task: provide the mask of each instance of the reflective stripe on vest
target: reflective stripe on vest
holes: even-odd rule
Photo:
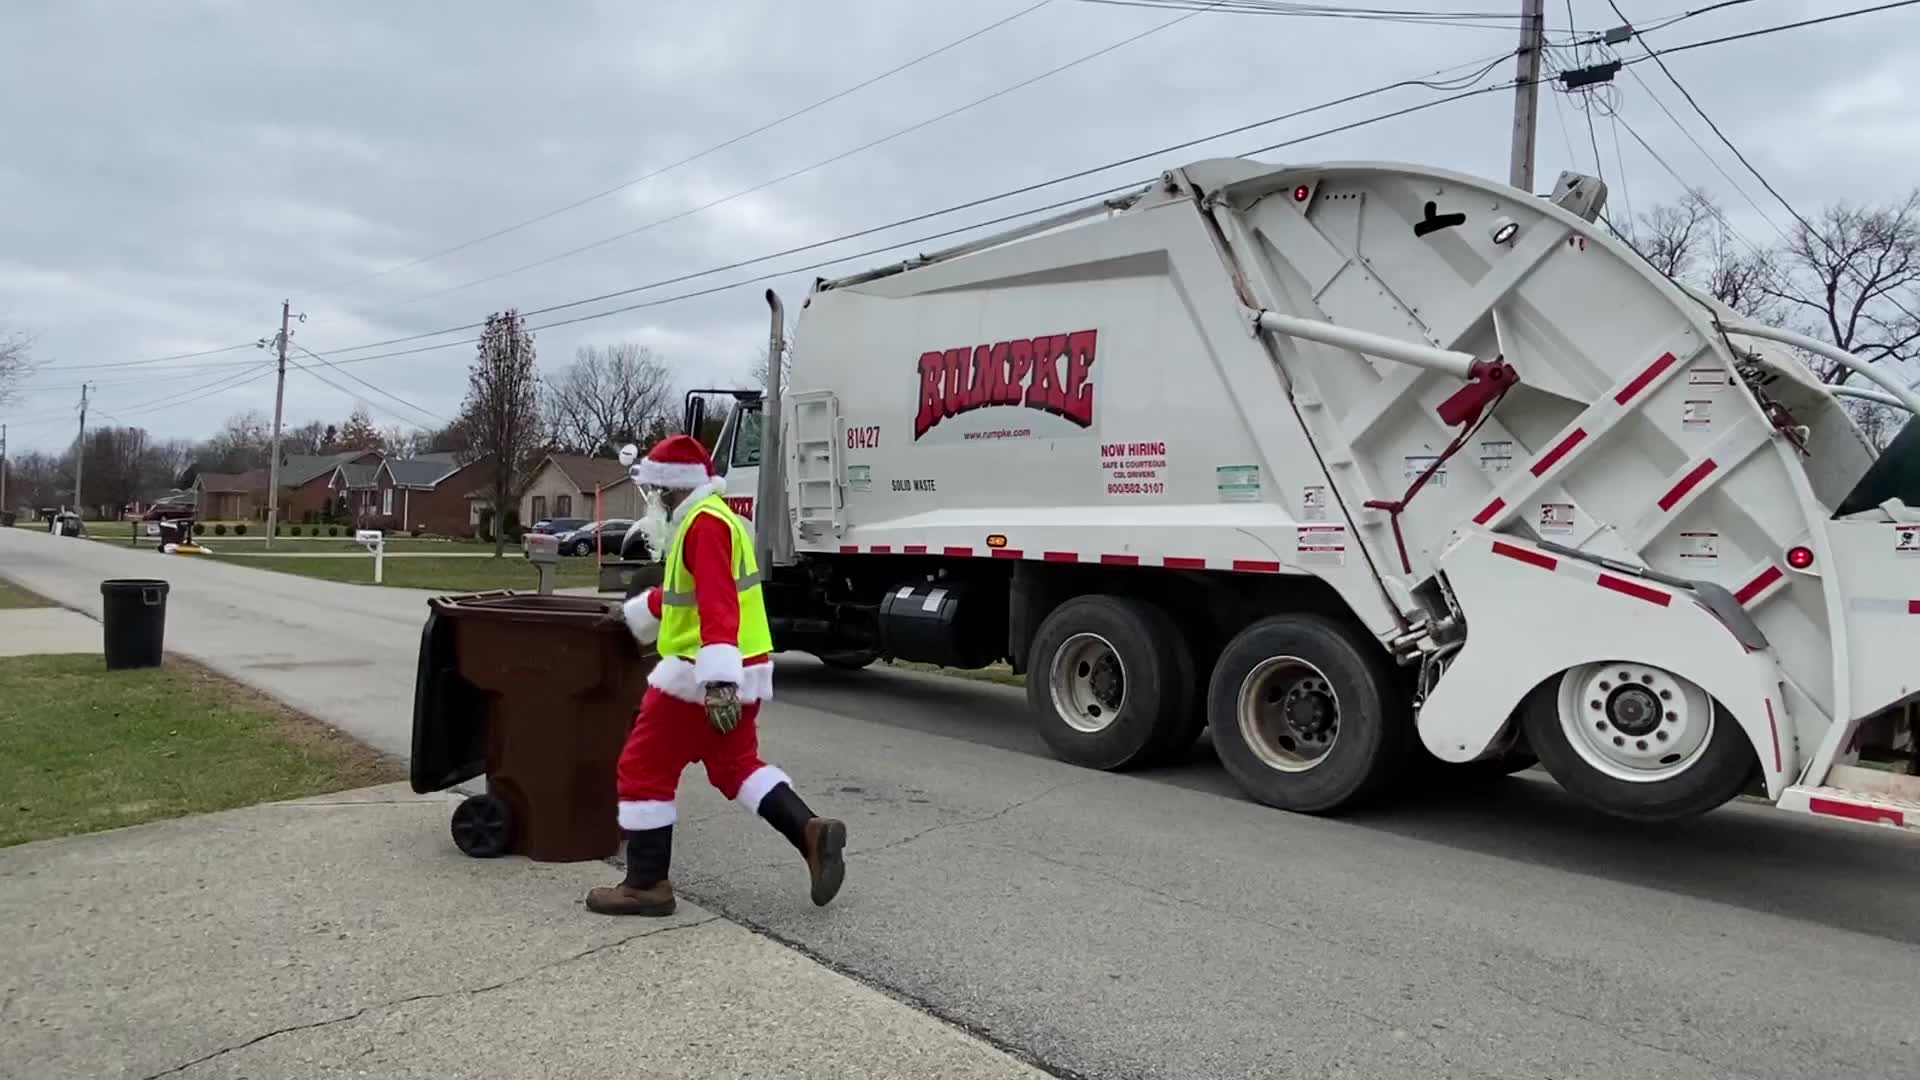
[[[670,543],[661,587],[662,603],[661,624],[656,648],[662,657],[695,658],[703,642],[692,574],[685,566],[683,541],[696,516],[709,514],[727,525],[732,535],[732,567],[739,599],[739,629],[737,646],[743,659],[772,653],[773,645],[760,585],[762,577],[746,526],[718,495],[709,495],[688,508]]]

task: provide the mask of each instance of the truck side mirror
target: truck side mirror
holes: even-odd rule
[[[705,399],[696,395],[689,398],[687,405],[684,432],[698,439],[706,418]]]

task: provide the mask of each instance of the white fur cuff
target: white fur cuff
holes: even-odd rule
[[[741,654],[737,646],[725,644],[709,644],[701,647],[695,658],[694,668],[695,680],[702,685],[722,683],[738,686],[742,678],[743,667]]]
[[[624,831],[645,831],[664,827],[675,823],[677,816],[676,802],[672,801],[621,801],[618,805],[618,825]]]
[[[782,783],[791,784],[791,778],[779,768],[768,765],[762,765],[747,777],[735,798],[751,812],[757,813],[761,803],[770,792]]]
[[[643,647],[651,647],[657,640],[661,622],[648,608],[652,589],[625,601],[621,607],[625,622],[636,641]]]
[[[630,469],[630,477],[637,484],[654,486],[671,489],[692,489],[707,484],[711,477],[706,465],[697,463],[666,463],[644,458]]]

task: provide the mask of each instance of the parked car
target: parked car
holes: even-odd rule
[[[539,534],[560,536],[591,524],[590,519],[569,517],[541,519],[532,525],[528,532]]]
[[[167,502],[155,502],[138,518],[143,522],[152,523],[191,518],[195,516],[195,507],[190,503]]]
[[[630,519],[611,519],[603,521],[587,523],[580,527],[559,535],[559,549],[562,555],[586,556],[594,554],[597,537],[605,537],[598,542],[606,556],[618,557],[622,538],[633,523]]]

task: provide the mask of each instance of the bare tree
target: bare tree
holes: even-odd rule
[[[382,431],[381,436],[386,452],[393,457],[411,458],[427,451],[427,445],[431,437],[429,433],[418,429],[407,428],[395,423]]]
[[[283,430],[283,451],[288,454],[311,455],[329,453],[334,428],[320,421],[311,421],[301,426]]]
[[[1824,208],[1813,223],[1797,225],[1782,250],[1782,275],[1761,287],[1815,334],[1869,362],[1901,364],[1920,357],[1920,231],[1920,188],[1899,201],[1879,206],[1856,207],[1843,203]],[[1813,369],[1827,382],[1846,382],[1853,372],[1829,361],[1813,357]]]
[[[123,508],[140,496],[142,486],[147,444],[147,431],[137,427],[103,427],[88,432],[86,440],[84,473],[86,480],[85,494],[96,501],[91,506]]]
[[[0,329],[0,405],[4,405],[15,399],[21,384],[34,368],[30,349],[31,339],[24,333]]]
[[[1690,192],[1676,202],[1657,205],[1639,216],[1634,238],[1636,248],[1662,275],[1674,278],[1687,278],[1700,257],[1700,249],[1720,217],[1718,209],[1709,196],[1699,192]]]
[[[539,386],[533,338],[515,310],[489,315],[470,370],[469,387],[460,418],[467,442],[460,459],[463,463],[491,459],[492,475],[488,490],[496,559],[504,554],[508,517],[526,488],[545,448],[539,406]]]
[[[753,387],[766,388],[769,371],[768,359],[771,346],[761,345],[755,355],[749,374]],[[783,352],[781,370],[783,388],[787,383],[791,374],[792,356],[791,343],[788,342]]]
[[[271,420],[257,410],[233,415],[226,422],[222,430],[207,441],[202,448],[199,464],[208,471],[234,473],[267,467],[271,456]]]
[[[669,371],[647,346],[625,342],[607,346],[583,346],[576,351],[576,359],[544,385],[544,412],[555,445],[571,452],[595,455],[611,454],[622,444],[636,441],[657,417],[669,411],[674,391]]]

